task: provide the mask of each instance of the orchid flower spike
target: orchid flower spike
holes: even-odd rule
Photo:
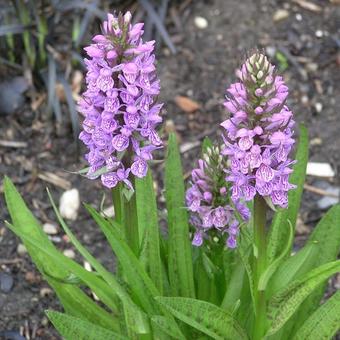
[[[224,141],[224,147],[221,153],[230,159],[230,166],[225,169],[227,174],[226,180],[231,183],[231,196],[234,201],[242,199],[246,201],[252,200],[257,193],[274,205],[284,208],[288,206],[288,191],[296,187],[289,183],[289,176],[292,171],[291,166],[294,162],[289,156],[295,141],[293,137],[293,132],[294,123],[293,114],[286,105],[286,99],[288,95],[288,88],[285,84],[282,77],[275,74],[274,66],[270,64],[266,56],[256,52],[244,63],[238,73],[239,82],[232,84],[227,90],[225,106],[231,116],[221,124],[224,129],[223,137]]]
[[[86,88],[77,108],[84,118],[82,124],[83,130],[78,138],[88,147],[88,152],[85,157],[89,164],[87,175],[90,179],[100,177],[104,187],[113,188],[121,181],[128,187],[132,189],[131,176],[145,177],[148,169],[147,161],[152,159],[152,151],[162,147],[162,142],[156,131],[157,125],[162,122],[160,112],[163,105],[156,102],[160,89],[160,84],[155,72],[154,41],[143,42],[142,38],[143,30],[143,23],[131,24],[131,12],[117,15],[109,14],[102,26],[102,34],[93,37],[93,43],[84,49],[89,57],[84,60],[87,68],[86,79]]]
[[[220,147],[215,146],[207,149],[202,158],[198,160],[198,168],[192,170],[190,187],[186,190],[186,203],[187,207],[190,212],[190,223],[195,227],[195,232],[192,243],[196,246],[202,246],[204,238],[213,238],[213,236],[221,237],[227,234],[226,241],[226,246],[234,249],[237,245],[237,237],[239,233],[239,227],[241,223],[249,220],[250,212],[246,205],[240,200],[233,202],[229,199],[226,186],[224,169],[227,165],[225,161],[222,157]]]

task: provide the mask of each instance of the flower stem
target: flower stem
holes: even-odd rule
[[[138,223],[137,212],[136,195],[135,191],[129,199],[123,194],[122,196],[123,204],[123,225],[125,234],[125,238],[127,243],[136,256],[138,256],[139,250],[139,238]],[[133,178],[132,183],[135,188],[135,182]]]
[[[254,202],[254,237],[255,245],[257,252],[255,255],[255,260],[254,269],[255,275],[254,279],[255,283],[254,291],[255,297],[255,321],[253,331],[253,340],[259,340],[263,338],[266,324],[266,300],[265,291],[258,291],[258,284],[261,276],[266,268],[266,220],[267,206],[265,200],[260,196],[256,194]]]
[[[112,198],[114,209],[114,216],[117,223],[122,224],[122,214],[123,216],[122,201],[121,189],[121,185],[120,182],[117,186],[112,189]]]
[[[133,193],[131,197],[127,198],[124,192],[124,187],[120,182],[112,191],[112,196],[115,214],[115,218],[116,222],[120,225],[122,229],[121,231],[124,236],[126,242],[130,247],[135,254],[138,255],[139,249],[139,242],[138,223],[137,214],[136,197],[136,193]],[[132,180],[133,184],[134,186],[134,180]]]

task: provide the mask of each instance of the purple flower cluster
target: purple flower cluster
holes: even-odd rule
[[[231,248],[235,248],[237,244],[237,236],[239,233],[239,225],[241,221],[247,221],[250,216],[250,212],[248,208],[238,200],[234,202],[230,202],[228,195],[228,191],[225,185],[224,161],[223,161],[219,147],[207,148],[207,151],[198,162],[199,168],[192,170],[191,184],[186,193],[186,204],[191,214],[190,222],[196,229],[192,243],[196,246],[202,245],[204,236],[208,237],[208,230],[216,230],[220,233],[228,235],[226,243],[227,247]]]
[[[144,43],[141,38],[143,31],[143,23],[131,25],[131,15],[129,11],[125,15],[119,14],[117,17],[109,13],[107,21],[103,21],[102,34],[94,36],[92,44],[85,49],[89,58],[84,60],[87,67],[86,82],[87,88],[79,103],[79,111],[84,116],[83,129],[79,137],[89,150],[85,157],[89,164],[87,175],[90,179],[100,177],[104,187],[113,188],[120,182],[124,182],[131,189],[130,173],[140,178],[145,176],[148,168],[147,161],[152,159],[152,152],[162,146],[162,142],[155,130],[157,125],[163,120],[159,115],[163,104],[155,103],[160,90],[160,85],[155,73],[154,41]]]
[[[234,202],[240,199],[247,201],[252,200],[257,193],[265,198],[269,198],[274,205],[285,208],[288,203],[288,191],[296,187],[288,182],[289,176],[292,171],[290,167],[294,162],[288,157],[294,143],[293,132],[294,121],[292,113],[285,104],[288,93],[288,89],[281,76],[275,75],[274,68],[263,54],[255,53],[246,61],[238,72],[239,82],[232,84],[227,90],[225,106],[231,116],[221,124],[225,131],[223,135],[224,143],[222,154],[228,156],[231,165],[226,170],[227,175],[226,180],[232,184],[231,197]]]

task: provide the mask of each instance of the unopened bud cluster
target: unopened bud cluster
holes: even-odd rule
[[[230,248],[235,248],[237,244],[237,236],[239,233],[239,226],[240,222],[248,220],[250,213],[247,207],[239,201],[231,202],[228,197],[228,189],[226,188],[224,168],[226,165],[222,157],[220,147],[207,148],[202,158],[198,160],[198,168],[192,170],[191,179],[191,184],[186,193],[186,203],[188,208],[191,213],[191,223],[196,229],[193,239],[193,243],[196,247],[202,245],[204,238],[208,238],[212,236],[211,230],[218,231],[219,236],[226,234],[226,245]]]

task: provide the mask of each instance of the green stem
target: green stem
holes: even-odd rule
[[[139,247],[138,221],[137,217],[136,196],[136,192],[128,199],[124,193],[124,187],[121,183],[112,190],[112,196],[115,214],[115,220],[119,223],[122,228],[122,232],[124,236],[126,242],[138,257]],[[132,180],[134,188],[134,180]]]
[[[117,186],[112,189],[112,198],[114,209],[115,216],[114,214],[114,216],[116,221],[120,224],[122,224],[123,207],[122,206],[122,197],[121,192],[122,188],[121,184],[118,184]]]
[[[125,233],[125,238],[127,243],[135,254],[137,257],[139,254],[139,238],[138,223],[137,212],[136,195],[135,191],[132,196],[128,199],[124,194],[122,194],[123,208],[123,225]],[[132,182],[133,187],[135,188],[135,182],[133,177]]]
[[[267,206],[265,200],[260,196],[256,194],[254,202],[254,237],[255,245],[257,252],[255,262],[255,320],[253,332],[253,340],[259,340],[263,338],[266,324],[266,300],[265,291],[258,291],[258,284],[261,276],[266,268],[266,218]]]

